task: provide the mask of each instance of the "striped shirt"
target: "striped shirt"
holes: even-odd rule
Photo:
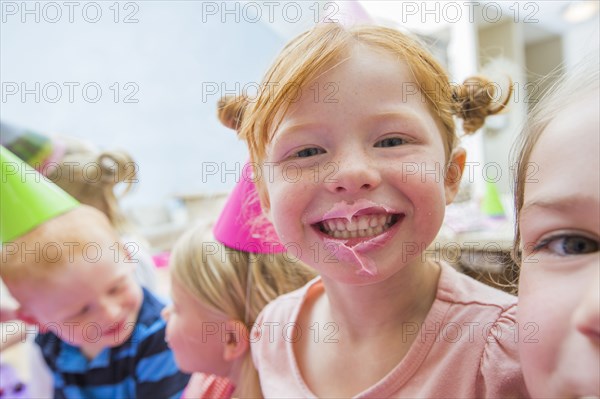
[[[88,360],[79,348],[62,341],[51,332],[40,334],[36,337],[36,342],[40,347],[45,360],[53,374],[54,382],[54,398],[173,398],[180,398],[190,376],[179,371],[175,362],[174,356],[165,341],[166,322],[159,316],[164,305],[144,287],[143,292],[144,298],[133,333],[125,343],[113,348],[106,348],[93,359]]]

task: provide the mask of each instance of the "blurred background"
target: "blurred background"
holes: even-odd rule
[[[224,94],[255,93],[264,71],[287,41],[316,22],[327,18],[350,22],[373,22],[417,33],[449,71],[455,83],[474,73],[485,73],[501,81],[508,75],[514,82],[509,114],[489,118],[483,132],[465,141],[472,167],[463,184],[467,199],[479,200],[486,193],[486,180],[492,180],[505,208],[510,206],[509,151],[527,111],[542,91],[555,80],[561,67],[567,69],[586,54],[599,47],[598,1],[490,1],[468,2],[357,1],[285,1],[122,1],[76,2],[1,1],[2,21],[0,33],[1,119],[2,123],[50,135],[62,135],[85,140],[102,149],[125,149],[135,159],[139,182],[121,204],[131,218],[150,236],[161,240],[161,233],[190,219],[190,212],[215,214],[224,195],[233,187],[248,156],[245,145],[216,119],[216,101]]]
[[[444,227],[428,253],[489,284],[511,291],[517,274],[510,260],[514,224],[512,220],[510,151],[529,109],[553,82],[582,58],[599,50],[599,1],[319,1],[10,1],[0,0],[0,141],[4,144],[23,132],[48,151],[44,136],[68,141],[94,155],[103,150],[121,150],[131,154],[134,170],[127,170],[132,190],[118,202],[137,232],[136,241],[145,243],[159,273],[158,292],[168,295],[167,255],[175,240],[189,226],[200,221],[208,225],[215,220],[229,191],[236,184],[248,155],[245,144],[237,139],[235,133],[221,125],[216,116],[217,99],[226,94],[255,94],[264,72],[287,41],[319,21],[330,19],[348,23],[372,22],[416,33],[449,72],[453,82],[460,83],[467,77],[481,72],[507,87],[509,75],[513,90],[507,113],[488,118],[481,132],[462,141],[468,152],[468,163],[457,202],[448,207]],[[1,358],[18,367],[21,379],[29,383],[31,396],[44,398],[50,383],[35,366],[30,367],[21,345],[10,354],[3,350]],[[128,184],[102,186],[93,182],[100,195],[110,197],[114,189],[118,195],[129,188]],[[7,291],[0,285],[2,304],[7,304]],[[80,162],[98,162],[99,158],[83,156]],[[2,345],[7,335],[18,337],[1,329]],[[120,159],[122,153],[114,153],[113,160]],[[80,195],[97,195],[91,190]]]

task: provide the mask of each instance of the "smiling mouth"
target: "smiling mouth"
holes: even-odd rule
[[[356,216],[352,216],[350,220],[343,218],[334,218],[324,220],[313,225],[317,229],[324,234],[333,238],[339,239],[366,238],[374,237],[384,233],[397,223],[405,214],[401,214],[379,213],[377,214],[372,214]]]

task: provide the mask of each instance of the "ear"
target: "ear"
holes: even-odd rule
[[[459,189],[461,179],[464,169],[466,161],[466,152],[462,147],[457,147],[452,153],[445,172],[445,187],[446,205],[452,203]]]
[[[244,323],[238,320],[229,319],[225,323],[225,339],[224,352],[223,356],[224,360],[229,362],[241,358],[249,349],[249,333],[248,329]]]

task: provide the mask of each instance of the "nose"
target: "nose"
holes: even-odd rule
[[[586,288],[585,293],[580,302],[573,316],[577,330],[591,339],[598,344],[600,344],[600,271],[596,264],[595,276],[589,280],[590,284]]]
[[[171,306],[169,305],[163,308],[161,312],[161,316],[167,323],[169,320],[169,319],[171,312]]]
[[[371,191],[381,183],[381,175],[378,166],[365,154],[357,151],[338,157],[337,161],[329,163],[323,167],[324,171],[324,182],[328,190],[337,194],[354,194]]]
[[[115,322],[120,315],[122,307],[120,303],[116,300],[112,298],[107,298],[102,301],[102,316],[105,321],[109,323]]]

